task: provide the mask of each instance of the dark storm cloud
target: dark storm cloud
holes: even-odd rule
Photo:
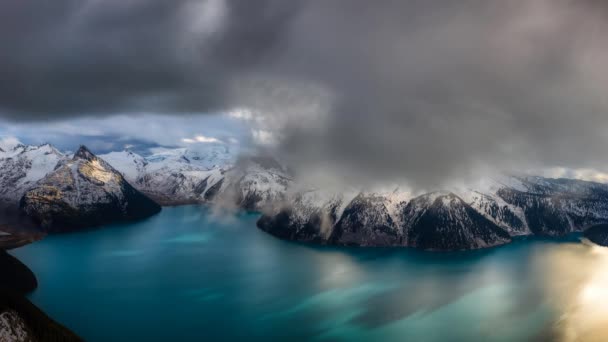
[[[438,186],[445,180],[475,177],[484,172],[541,168],[551,166],[605,168],[604,146],[608,146],[608,102],[605,95],[608,84],[608,49],[604,41],[608,31],[607,2],[592,0],[475,0],[453,1],[391,0],[376,2],[361,0],[303,1],[261,0],[257,1],[221,0],[122,0],[55,1],[25,0],[0,3],[0,107],[5,118],[35,120],[95,113],[142,111],[166,113],[205,112],[243,107],[255,112],[254,128],[265,142],[277,138],[278,148],[304,176],[322,174],[330,180],[338,178],[352,182],[403,180],[420,187]]]
[[[3,115],[18,119],[52,118],[89,113],[109,114],[117,111],[188,112],[211,111],[225,107],[226,87],[236,74],[249,70],[271,53],[279,40],[296,3],[278,6],[281,1],[264,1],[257,3],[247,1],[197,0],[114,0],[58,1],[26,0],[22,1],[5,1],[0,4],[0,42],[3,48],[0,57],[0,105]]]
[[[334,101],[323,127],[305,127],[292,123],[287,126],[282,147],[304,173],[319,175],[332,168],[344,179],[350,177],[350,182],[379,182],[405,180],[415,187],[432,188],[454,181],[470,180],[498,170],[523,171],[554,166],[604,168],[608,165],[604,150],[608,143],[608,103],[605,95],[608,88],[608,50],[602,41],[608,32],[607,20],[608,7],[605,2],[589,1],[532,0],[528,1],[469,1],[447,2],[411,1],[386,1],[381,4],[361,1],[331,2],[319,8],[308,8],[293,29],[288,61],[305,76],[331,89]]]

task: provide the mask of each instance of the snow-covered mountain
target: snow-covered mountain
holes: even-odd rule
[[[281,238],[330,244],[370,246],[406,246],[432,250],[458,250],[484,248],[508,243],[513,236],[527,235],[560,236],[573,232],[582,231],[592,226],[608,222],[608,185],[569,179],[550,179],[538,177],[505,177],[499,181],[492,180],[489,186],[479,189],[428,193],[412,198],[394,193],[360,193],[345,204],[339,196],[314,196],[309,193],[292,195],[283,203],[264,215],[257,224],[260,228]],[[311,201],[304,199],[316,197],[322,200]]]
[[[115,152],[99,156],[122,173],[133,186],[162,204],[167,205],[214,202],[249,210],[257,210],[282,199],[292,181],[288,171],[273,159],[256,157],[237,159],[226,146],[220,145],[202,152],[189,150],[184,148],[174,149],[160,149],[151,155],[144,157],[129,151]]]
[[[333,244],[371,246],[404,246],[444,250],[483,248],[508,243],[512,237],[530,235],[559,236],[608,222],[608,185],[577,180],[534,177],[499,177],[481,182],[479,187],[436,192],[414,196],[398,189],[390,192],[364,192],[353,190],[336,194],[321,190],[303,190],[295,184],[290,171],[272,158],[250,157],[237,159],[227,146],[217,144],[199,152],[183,148],[154,150],[150,155],[142,156],[130,151],[114,152],[100,156],[100,166],[120,172],[128,184],[164,205],[173,205],[189,203],[213,203],[235,208],[265,212],[257,224],[260,228],[282,238],[293,240]],[[30,146],[15,144],[8,146],[0,144],[0,199],[6,203],[18,203],[25,193],[33,189],[69,176],[74,169],[74,161],[50,145]],[[99,200],[91,197],[83,201],[87,203]]]
[[[144,157],[129,151],[115,152],[99,156],[120,171],[130,183],[139,190],[145,193],[160,203],[166,205],[172,205],[201,202],[205,200],[205,195],[209,189],[213,188],[222,179],[225,168],[229,168],[231,164],[220,165],[210,164],[210,161],[186,149],[177,149],[173,150],[166,150]]]
[[[281,202],[285,199],[285,195],[293,184],[293,180],[288,170],[274,159],[266,157],[248,157],[240,159],[236,165],[225,172],[224,177],[210,195],[207,193],[209,200],[225,205],[233,206],[240,209],[255,211],[260,211],[273,206],[277,203]]]
[[[223,205],[250,210],[259,210],[283,199],[292,181],[289,172],[272,158],[249,157],[237,159],[235,154],[224,144],[210,144],[210,146],[194,150],[183,148],[168,149],[164,148],[154,149],[152,154],[145,156],[129,151],[114,152],[98,156],[121,173],[129,184],[161,204],[168,205],[215,202]],[[0,206],[17,206],[24,194],[31,189],[43,178],[71,160],[71,156],[60,152],[51,145],[29,146],[17,142],[10,144],[0,144]]]
[[[32,218],[48,231],[63,231],[99,225],[112,222],[145,218],[160,211],[160,206],[131,186],[122,175],[106,162],[92,154],[86,147],[81,146],[71,159],[61,161],[54,170],[41,179],[30,189],[25,193],[20,202],[20,207],[22,211]]]
[[[65,159],[65,156],[55,148],[49,144],[34,146],[29,146],[18,143],[16,144],[0,144],[0,205],[7,206],[16,205],[25,192],[31,188],[35,183],[49,173],[54,170],[59,161]]]

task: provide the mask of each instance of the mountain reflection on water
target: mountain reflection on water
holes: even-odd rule
[[[569,241],[521,240],[499,248],[459,253],[432,253],[400,248],[346,248],[306,245],[279,240],[255,228],[256,215],[244,214],[229,220],[218,219],[198,206],[166,208],[158,215],[142,222],[126,224],[81,233],[53,236],[11,252],[33,269],[41,286],[29,297],[50,315],[89,341],[235,340],[400,341],[608,341],[608,249],[580,242],[575,235]]]

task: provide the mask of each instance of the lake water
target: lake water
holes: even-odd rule
[[[266,340],[367,341],[541,341],[608,340],[608,249],[584,244],[574,238],[567,242],[528,240],[489,250],[461,253],[438,254],[405,249],[373,249],[318,247],[281,241],[255,228],[256,215],[246,213],[230,219],[218,218],[199,206],[165,208],[159,215],[138,223],[112,226],[86,232],[53,236],[11,252],[31,268],[39,278],[39,288],[29,298],[50,315],[89,341]]]

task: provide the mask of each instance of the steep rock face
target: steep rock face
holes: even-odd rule
[[[561,210],[558,199],[538,194],[521,192],[516,190],[508,189],[501,189],[498,193],[500,197],[509,203],[518,207],[523,208],[527,223],[530,229],[534,234],[554,236],[563,235],[573,231],[567,213]]]
[[[386,197],[373,194],[359,194],[345,208],[339,220],[333,228],[329,241],[338,244],[366,246],[388,246],[401,244],[403,235],[401,230],[391,216],[389,212],[389,205]]]
[[[322,243],[327,243],[332,235],[334,225],[342,215],[345,207],[352,199],[342,194],[334,196],[317,191],[312,191],[295,194],[293,198],[289,200],[289,206],[280,206],[274,210],[274,214],[266,214],[261,217],[257,224],[259,228],[280,238],[300,241]]]
[[[403,229],[406,235],[404,245],[429,250],[460,250],[484,248],[504,244],[511,241],[510,235],[504,230],[478,212],[453,193],[431,194],[418,197],[412,200],[404,209],[403,214],[404,224]]]
[[[608,216],[608,186],[598,183],[564,179],[547,179],[536,177],[531,177],[521,180],[526,189],[525,191],[509,188],[502,188],[497,191],[498,195],[508,203],[522,209],[529,227],[534,234],[538,235],[561,236],[576,231],[580,231],[590,226],[607,222]]]
[[[258,220],[257,225],[259,228],[279,238],[296,241],[321,243],[326,243],[325,233],[322,228],[327,225],[326,221],[327,219],[322,212],[316,212],[306,217],[305,221],[297,221],[292,219],[295,215],[293,210],[289,208],[283,208],[273,215],[264,215]]]
[[[508,232],[513,236],[531,234],[524,214],[523,209],[510,204],[505,201],[499,196],[493,193],[483,193],[479,191],[469,190],[462,193],[460,197],[475,210],[504,230]]]
[[[5,146],[0,153],[0,206],[10,207],[17,206],[19,200],[27,190],[34,186],[36,182],[54,170],[58,163],[66,158],[65,156],[52,146],[47,144],[36,146],[28,146],[20,144],[10,146]]]
[[[510,177],[499,181],[491,181],[489,186],[477,190],[467,189],[456,192],[440,192],[427,194],[413,198],[405,196],[399,201],[392,200],[397,194],[361,194],[342,203],[343,210],[329,210],[326,201],[302,201],[299,195],[288,197],[279,210],[268,210],[258,224],[262,229],[282,238],[306,241],[319,241],[323,243],[368,246],[407,246],[432,250],[456,250],[484,248],[508,243],[512,236],[531,235],[561,236],[572,232],[581,231],[590,226],[608,222],[608,185],[575,180],[551,179],[536,177]]]
[[[336,196],[320,205],[313,200],[304,201],[297,195],[293,205],[284,207],[278,212],[263,215],[258,224],[260,228],[280,238],[344,245],[369,246],[405,246],[431,250],[455,250],[483,248],[508,243],[511,239],[507,232],[478,212],[460,198],[452,193],[433,193],[417,197],[408,202],[395,199],[395,194],[374,194],[360,193],[353,197]]]
[[[54,232],[70,230],[124,220],[141,219],[159,212],[160,208],[157,204],[131,186],[124,177],[107,163],[90,152],[86,147],[82,146],[75,154],[72,159],[59,164],[55,170],[36,183],[34,187],[25,193],[20,203],[21,210],[39,223],[48,231]]]

